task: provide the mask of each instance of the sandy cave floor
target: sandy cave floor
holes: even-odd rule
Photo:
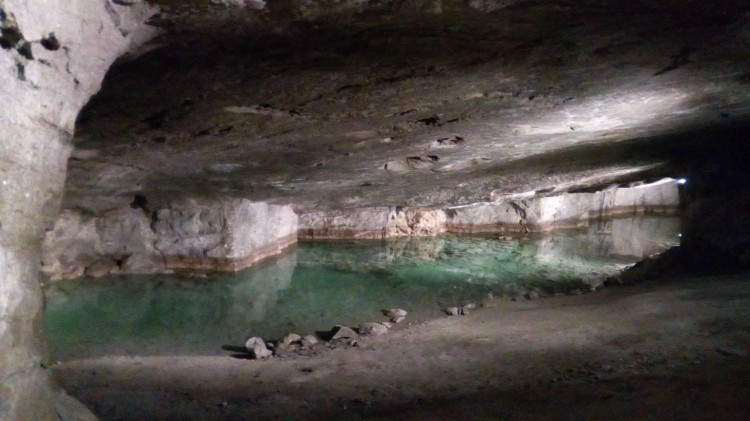
[[[385,338],[361,340],[358,348],[329,349],[313,357],[276,358],[269,361],[248,361],[225,356],[113,357],[57,363],[53,373],[66,390],[89,406],[103,420],[169,419],[178,420],[315,419],[599,419],[746,419],[750,413],[750,274],[659,281],[607,289],[595,293],[522,302],[495,300],[468,316],[439,318],[423,324],[401,325]]]

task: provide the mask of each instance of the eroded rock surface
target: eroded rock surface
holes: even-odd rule
[[[51,225],[59,209],[74,126],[79,110],[98,89],[105,73],[116,58],[136,50],[155,33],[155,29],[145,26],[144,21],[156,10],[141,1],[127,7],[107,1],[92,0],[68,1],[43,1],[1,0],[0,5],[0,142],[0,283],[0,419],[17,420],[90,419],[91,414],[51,387],[43,362],[45,350],[41,321],[42,296],[38,281],[41,239],[46,227]]]
[[[445,232],[470,233],[520,233],[540,232],[564,228],[587,227],[592,220],[610,218],[618,216],[650,213],[672,215],[678,212],[680,205],[680,195],[677,180],[664,179],[653,183],[638,183],[632,186],[616,186],[594,193],[567,193],[551,196],[533,192],[514,198],[443,209],[431,209],[392,207],[367,208],[344,211],[319,211],[301,215],[299,235],[303,239],[359,238],[382,238],[406,236],[433,236]]]
[[[131,206],[110,211],[98,216],[67,210],[57,221],[54,228],[46,234],[44,244],[43,271],[53,280],[73,278],[86,274],[92,276],[101,275],[105,267],[114,273],[157,273],[176,269],[217,270],[238,270],[279,252],[297,241],[297,217],[290,207],[252,202],[242,199],[224,198],[220,199],[183,199],[170,202],[153,211]]]

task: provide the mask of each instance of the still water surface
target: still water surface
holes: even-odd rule
[[[306,334],[329,329],[338,323],[353,326],[366,322],[385,320],[378,310],[398,306],[410,312],[407,323],[441,316],[441,308],[480,301],[490,293],[497,297],[522,297],[529,289],[547,293],[576,293],[589,290],[627,265],[678,244],[679,219],[663,217],[637,217],[617,219],[594,224],[585,230],[563,232],[504,241],[496,237],[447,235],[435,238],[374,241],[301,243],[281,256],[256,267],[233,274],[216,274],[203,278],[181,275],[117,276],[94,280],[76,280],[57,283],[46,289],[45,323],[53,358],[63,360],[109,355],[204,355],[225,354],[221,345],[242,345],[249,335],[273,340],[291,332]]]

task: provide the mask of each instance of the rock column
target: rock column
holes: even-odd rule
[[[87,419],[93,417],[80,405],[53,387],[45,367],[45,350],[42,319],[42,294],[38,280],[41,238],[58,211],[75,119],[82,106],[98,90],[105,73],[115,59],[139,46],[154,33],[142,23],[155,11],[137,1],[127,7],[100,0],[0,0],[0,420]]]

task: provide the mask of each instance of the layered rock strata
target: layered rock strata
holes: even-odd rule
[[[297,241],[297,216],[289,206],[275,205],[233,198],[218,199],[179,199],[153,211],[135,207],[119,208],[97,216],[85,215],[76,211],[66,210],[45,237],[42,269],[51,280],[74,278],[82,275],[101,276],[111,273],[154,273],[182,269],[213,270],[238,270],[276,254]]]
[[[299,238],[307,240],[319,239],[372,238],[384,238],[404,236],[433,236],[444,232],[467,233],[497,233],[542,232],[557,229],[586,227],[590,220],[643,213],[652,213],[672,215],[678,212],[680,204],[679,185],[674,179],[663,179],[658,182],[621,187],[614,187],[594,193],[568,193],[556,196],[541,197],[534,194],[487,203],[443,209],[429,209],[393,207],[372,208],[344,211],[317,212],[305,214],[300,217]]]

